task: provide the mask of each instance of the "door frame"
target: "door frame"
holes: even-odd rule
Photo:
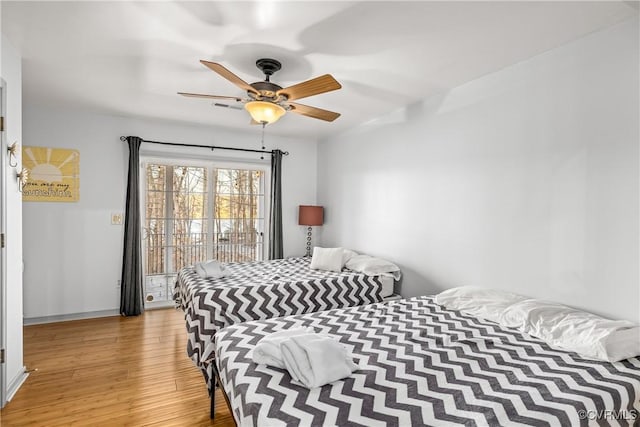
[[[7,395],[6,360],[6,339],[7,325],[6,294],[7,289],[6,272],[6,242],[4,247],[0,249],[0,348],[4,350],[5,362],[0,364],[0,407],[4,407],[6,403]],[[6,184],[6,171],[7,157],[6,128],[0,134],[0,233],[6,236],[6,195],[7,191]],[[6,83],[4,79],[0,79],[0,116],[4,117],[6,112]],[[7,121],[5,116],[4,125],[6,126]]]

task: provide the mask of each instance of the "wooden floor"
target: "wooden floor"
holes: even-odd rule
[[[186,355],[186,331],[182,312],[171,309],[147,311],[139,317],[112,317],[28,326],[24,327],[24,358],[27,369],[35,369],[17,393],[1,412],[0,423],[3,427],[28,425],[37,426],[99,425],[104,426],[234,426],[233,421],[221,394],[217,390],[215,423],[209,419],[209,401],[205,382],[200,372]]]

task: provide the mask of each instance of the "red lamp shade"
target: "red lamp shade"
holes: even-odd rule
[[[314,226],[319,226],[323,225],[323,206],[319,206],[299,205],[299,225]]]

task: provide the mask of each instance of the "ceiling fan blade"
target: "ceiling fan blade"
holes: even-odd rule
[[[200,62],[207,67],[213,71],[217,73],[226,79],[240,88],[247,91],[257,94],[257,91],[253,87],[236,75],[223,66],[217,63],[201,60]]]
[[[213,105],[217,107],[221,107],[240,110],[244,109],[240,106],[236,105],[231,105],[219,103],[214,103]]]
[[[342,114],[318,108],[296,103],[287,103],[292,107],[290,111],[299,114],[318,119],[326,121],[331,122],[338,118]]]
[[[282,95],[286,96],[288,100],[295,100],[335,90],[340,89],[342,86],[331,75],[328,74],[309,80],[278,90],[276,95]]]
[[[187,97],[203,98],[214,99],[224,99],[233,100],[237,102],[243,101],[241,100],[243,99],[237,97],[221,96],[204,94],[186,93],[182,92],[178,92],[178,94]]]

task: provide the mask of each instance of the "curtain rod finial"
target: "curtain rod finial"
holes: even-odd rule
[[[121,136],[119,139],[124,142],[125,140],[126,142],[127,137],[125,136]]]

